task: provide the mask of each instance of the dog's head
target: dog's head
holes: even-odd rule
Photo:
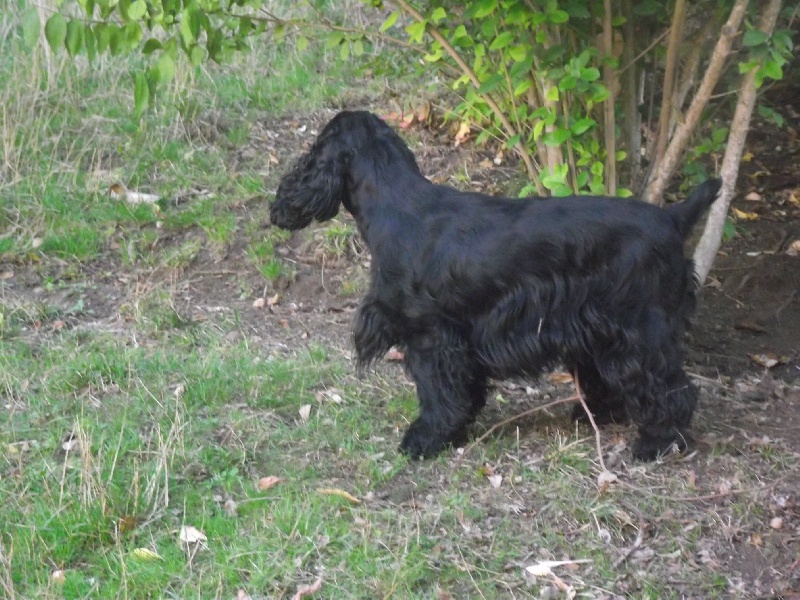
[[[294,230],[301,229],[310,224],[312,220],[325,221],[334,217],[338,212],[340,203],[347,205],[346,175],[349,163],[358,145],[357,134],[367,113],[344,111],[335,116],[323,129],[308,152],[300,157],[291,170],[281,178],[270,215],[273,224],[285,229]]]
[[[275,200],[271,208],[271,222],[279,227],[292,230],[301,229],[310,224],[312,220],[325,221],[334,217],[338,212],[340,204],[357,217],[359,207],[354,205],[350,190],[358,187],[373,169],[364,167],[369,164],[386,163],[383,167],[397,160],[401,161],[405,166],[419,172],[413,155],[398,135],[383,121],[375,115],[365,111],[341,111],[322,130],[312,146],[280,180]]]

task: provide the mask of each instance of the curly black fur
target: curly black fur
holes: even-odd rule
[[[400,448],[412,456],[433,456],[449,443],[458,442],[485,403],[488,377],[535,376],[560,363],[577,374],[590,408],[599,422],[634,420],[640,435],[633,447],[634,457],[650,461],[674,445],[686,448],[686,434],[698,397],[683,369],[682,337],[695,305],[696,283],[692,261],[684,256],[682,246],[688,231],[715,199],[721,183],[715,179],[699,186],[685,202],[663,209],[640,201],[600,197],[510,199],[460,191],[426,180],[404,141],[378,117],[367,112],[341,112],[328,123],[311,148],[281,180],[271,212],[272,224],[294,230],[334,217],[342,204],[354,217],[372,255],[370,287],[355,319],[354,340],[360,368],[381,357],[393,344],[405,348],[405,366],[416,383],[421,413],[405,434]]]

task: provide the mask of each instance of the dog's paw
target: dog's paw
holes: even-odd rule
[[[687,448],[687,444],[683,436],[667,438],[640,437],[633,443],[632,452],[634,459],[642,461],[652,461],[660,457],[666,456],[673,452],[684,452]]]
[[[466,440],[466,432],[460,431],[456,435],[448,436],[443,436],[427,424],[418,419],[408,427],[400,446],[400,450],[412,459],[431,458],[435,456],[446,447],[453,444],[457,444]]]
[[[628,414],[622,406],[611,409],[604,406],[600,409],[594,408],[593,415],[595,422],[598,426],[612,424],[627,424],[630,420]],[[581,423],[591,423],[582,405],[578,404],[573,409],[571,416],[571,420]]]

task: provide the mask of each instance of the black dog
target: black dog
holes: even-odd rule
[[[381,357],[394,344],[405,348],[405,366],[416,383],[421,413],[406,432],[400,448],[413,457],[434,455],[449,443],[463,441],[465,429],[485,404],[488,377],[535,376],[560,363],[576,374],[588,404],[599,423],[632,419],[641,434],[632,449],[636,458],[650,461],[676,444],[682,449],[698,396],[683,369],[682,336],[695,304],[696,281],[692,261],[683,255],[683,242],[689,230],[714,200],[721,184],[716,179],[700,185],[685,202],[663,209],[640,201],[610,198],[511,199],[464,192],[430,182],[422,174],[410,149],[388,125],[369,112],[341,112],[326,125],[311,148],[281,180],[271,212],[271,223],[292,231],[336,216],[340,203],[352,214],[372,255],[370,288],[356,315],[354,338],[360,368]],[[573,418],[586,417],[578,409]]]

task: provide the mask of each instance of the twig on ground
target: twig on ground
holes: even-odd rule
[[[599,429],[590,410],[583,397],[581,391],[579,378],[577,372],[573,373],[576,390],[576,394],[589,420],[594,431],[598,458],[603,473],[607,471],[602,455],[601,438]]]
[[[632,555],[641,545],[643,541],[644,530],[646,526],[646,524],[643,513],[636,507],[625,503],[621,503],[627,508],[636,514],[639,520],[639,525],[636,538],[631,546],[619,557],[613,562],[613,568],[616,569]]]
[[[492,426],[483,434],[466,447],[454,463],[456,467],[462,459],[477,445],[481,443],[497,430],[512,422],[526,417],[539,411],[547,409],[557,405],[575,401],[579,399],[579,395],[576,395],[565,398],[560,398],[544,405],[535,407],[512,416]]]

